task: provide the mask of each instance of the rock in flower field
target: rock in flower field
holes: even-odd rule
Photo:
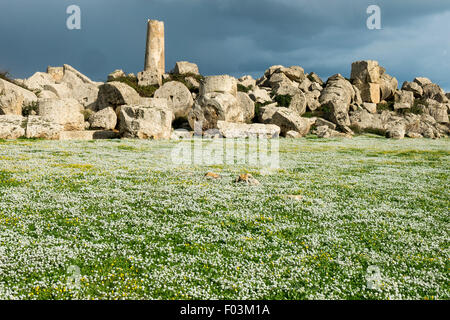
[[[0,140],[0,299],[449,299],[449,228],[448,211],[450,198],[448,193],[450,148],[448,140],[387,140],[368,135],[347,139],[319,139],[311,136],[301,139],[284,139],[280,141],[280,168],[272,171],[241,165],[189,166],[171,164],[170,154],[177,141],[115,140],[72,141],[28,140]],[[248,172],[261,183],[251,188],[232,181],[243,172]],[[379,271],[379,285],[375,290],[367,287],[367,273],[374,265]],[[223,179],[204,179],[207,171],[215,171]]]

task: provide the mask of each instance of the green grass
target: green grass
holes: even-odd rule
[[[58,141],[34,140],[0,141],[0,299],[442,299],[449,300],[449,215],[450,196],[448,192],[450,148],[448,140],[408,139],[396,141],[368,135],[347,139],[319,139],[309,136],[303,139],[284,139],[280,141],[280,167],[275,170],[242,164],[192,165],[175,165],[172,161],[172,149],[180,142],[127,140],[115,141]],[[367,289],[366,278],[368,266],[377,266],[382,274],[380,290]],[[260,181],[260,186],[251,187],[233,183],[234,177],[247,171]],[[69,287],[70,265],[80,268],[79,287]],[[205,180],[204,175],[208,170],[221,174],[221,180]],[[288,195],[301,195],[301,200],[290,199]],[[242,140],[235,148],[244,147]]]

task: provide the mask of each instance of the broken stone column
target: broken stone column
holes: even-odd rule
[[[161,75],[165,73],[165,53],[164,49],[165,45],[164,32],[164,22],[155,20],[148,20],[147,41],[146,47],[145,64],[144,71],[157,71]]]
[[[359,61],[352,63],[351,81],[360,91],[363,102],[374,103],[380,103],[380,90],[381,76],[380,67],[377,61],[368,60],[366,61]]]

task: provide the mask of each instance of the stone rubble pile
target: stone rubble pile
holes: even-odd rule
[[[308,74],[299,66],[286,67],[279,65],[268,68],[259,80],[247,75],[238,79],[228,75],[201,76],[197,65],[186,61],[177,62],[172,72],[164,74],[150,67],[136,75],[128,74],[121,70],[116,70],[107,76],[108,82],[102,83],[93,81],[69,65],[58,67],[48,67],[47,72],[38,72],[27,79],[11,81],[0,79],[0,139],[28,138],[67,139],[125,138],[151,139],[190,138],[193,134],[231,138],[247,138],[255,136],[299,138],[309,134],[314,134],[321,138],[346,137],[361,133],[373,133],[395,139],[410,138],[441,138],[449,135],[450,93],[445,93],[439,86],[428,79],[419,77],[410,82],[404,82],[400,88],[397,80],[375,61],[357,61],[352,64],[349,80],[340,74],[333,75],[324,82],[313,72]]]

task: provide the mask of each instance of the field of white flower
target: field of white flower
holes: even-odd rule
[[[362,136],[351,139],[316,139],[312,137],[296,140],[280,140],[280,169],[273,171],[243,165],[201,166],[173,165],[170,152],[177,142],[124,140],[74,142],[34,140],[0,141],[0,299],[449,299],[449,174],[450,144],[448,139],[436,140],[423,139],[394,141],[372,136]],[[243,172],[250,173],[262,183],[257,187],[234,183],[234,177]],[[368,270],[377,270],[376,287],[368,289]],[[203,176],[209,171],[220,173],[222,180],[208,180]]]

